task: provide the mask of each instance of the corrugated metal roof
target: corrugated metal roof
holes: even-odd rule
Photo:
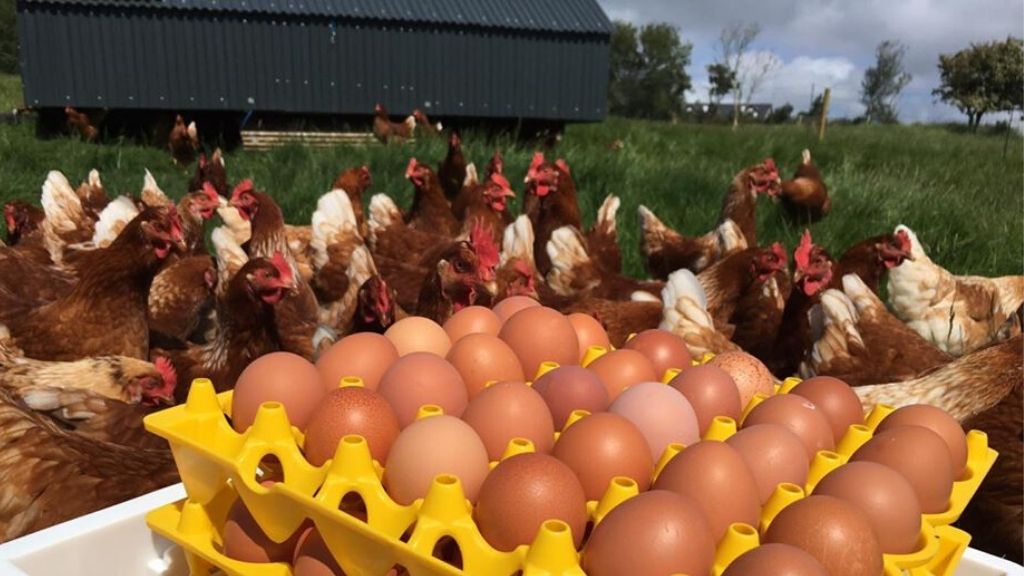
[[[191,11],[220,11],[236,13],[315,16],[331,18],[362,19],[397,22],[407,22],[554,32],[594,33],[605,34],[610,33],[612,25],[596,0],[22,0],[29,4],[43,4],[86,7],[95,6],[142,9],[167,9]]]

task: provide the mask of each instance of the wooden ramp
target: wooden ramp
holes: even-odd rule
[[[293,144],[311,147],[362,146],[377,144],[377,140],[372,133],[364,132],[300,132],[278,131],[241,131],[243,148],[254,150],[264,150]]]

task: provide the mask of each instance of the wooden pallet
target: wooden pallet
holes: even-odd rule
[[[241,131],[243,145],[246,149],[263,150],[294,144],[312,147],[363,146],[375,144],[377,140],[372,133],[354,132],[299,132],[277,131]]]

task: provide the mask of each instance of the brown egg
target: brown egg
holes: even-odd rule
[[[482,535],[492,547],[502,551],[512,551],[519,545],[531,543],[546,520],[562,520],[569,526],[576,546],[581,545],[587,521],[586,500],[582,486],[570,468],[554,457],[545,454],[527,453],[513,456],[500,462],[487,476],[481,488],[474,512],[474,517]]]
[[[415,316],[411,316],[395,322],[384,334],[395,346],[400,356],[416,352],[429,352],[441,357],[445,357],[451,346],[451,340],[443,328],[435,322],[427,318]]]
[[[730,374],[716,366],[706,364],[686,369],[668,383],[688,399],[698,419],[700,434],[705,434],[715,416],[727,416],[739,422],[742,411],[741,401],[738,389]]]
[[[554,426],[550,412],[541,395],[522,382],[500,382],[485,389],[470,402],[462,417],[477,433],[484,443],[491,461],[499,461],[512,438],[524,438],[533,442],[536,452],[549,453],[554,443]]]
[[[796,546],[813,556],[831,576],[880,576],[883,572],[883,559],[879,544],[865,515],[852,504],[834,497],[812,495],[787,506],[772,521],[763,539],[763,543],[781,543]]]
[[[922,426],[931,430],[940,436],[946,444],[950,453],[954,479],[960,479],[966,467],[967,459],[967,446],[965,433],[960,424],[950,415],[938,407],[921,404],[905,406],[896,410],[887,416],[878,427],[876,432],[884,431],[895,427],[908,425],[917,426]]]
[[[428,352],[414,352],[399,359],[383,374],[378,390],[379,394],[393,407],[401,427],[406,427],[415,419],[420,407],[427,404],[439,405],[445,414],[460,417],[468,404],[467,390],[460,374],[454,367],[442,358]]]
[[[840,379],[828,376],[819,376],[805,380],[792,389],[791,393],[807,398],[826,416],[832,429],[834,441],[838,444],[846,433],[850,425],[857,424],[863,424],[864,418],[863,406],[859,398],[852,388]]]
[[[923,513],[938,513],[947,510],[954,480],[948,448],[940,436],[931,430],[920,426],[899,426],[877,433],[851,456],[851,462],[868,461],[886,465],[903,475],[914,489]]]
[[[706,576],[711,573],[715,550],[715,542],[711,536],[708,522],[696,501],[662,489],[640,494],[618,505],[595,527],[582,552],[581,565],[588,576],[663,576],[671,574],[681,574]]]
[[[346,387],[330,391],[313,414],[306,428],[304,450],[308,461],[317,466],[334,457],[338,444],[343,436],[351,434],[359,435],[365,438],[373,458],[381,463],[385,462],[390,448],[400,431],[399,422],[391,406],[380,394],[362,387]]]
[[[837,497],[853,504],[865,514],[873,529],[883,553],[907,554],[917,550],[921,521],[921,509],[913,488],[901,474],[886,466],[872,462],[863,461],[845,464],[826,475],[815,487],[814,494]]]
[[[580,409],[593,413],[606,411],[609,404],[608,393],[600,379],[593,373],[579,366],[563,366],[548,372],[533,382],[533,389],[543,397],[551,412],[556,430],[561,430],[572,411]]]
[[[613,401],[629,386],[642,382],[657,381],[658,377],[651,362],[642,354],[634,350],[616,350],[603,355],[588,365],[587,369],[597,375],[605,385],[609,398]]]
[[[769,574],[773,576],[829,576],[824,567],[813,557],[799,548],[786,544],[764,544],[752,549],[735,559],[724,572],[721,576],[760,576]]]
[[[737,450],[722,442],[705,440],[689,446],[669,461],[658,477],[654,485],[654,490],[667,490],[690,497],[699,504],[710,524],[712,537],[717,542],[724,536],[729,525],[736,522],[757,526],[760,516],[760,505],[757,484],[751,472]]]
[[[817,452],[823,450],[833,450],[835,446],[832,428],[826,416],[809,400],[800,396],[785,394],[771,397],[757,405],[745,418],[742,425],[745,428],[759,424],[775,424],[783,426],[798,436],[805,446],[808,460],[812,459]]]
[[[455,343],[446,358],[461,375],[466,387],[470,400],[481,392],[488,381],[524,381],[525,377],[519,360],[514,351],[503,341],[495,336],[484,334],[470,334]]]
[[[774,390],[774,379],[772,375],[762,362],[752,355],[742,352],[727,352],[716,355],[709,363],[728,372],[733,379],[739,390],[742,405],[744,409],[756,393],[768,396],[772,395]]]
[[[479,437],[469,425],[455,417],[446,415],[438,415],[415,421],[402,431],[393,445],[385,466],[384,483],[388,493],[398,504],[407,505],[419,498],[425,497],[436,476],[443,474],[453,475],[460,479],[464,493],[471,502],[475,501],[488,470],[488,461],[486,449]]]
[[[342,339],[321,355],[316,365],[324,385],[329,391],[338,388],[342,378],[348,376],[361,378],[365,387],[375,391],[382,375],[399,357],[397,350],[390,340],[379,334],[371,333],[356,333]]]
[[[667,370],[674,369],[686,370],[691,367],[692,357],[683,339],[668,331],[657,329],[650,329],[641,332],[625,343],[623,348],[639,351],[651,361],[659,380],[664,376]]]
[[[337,563],[317,529],[315,527],[307,530],[299,540],[293,562],[293,576],[344,576],[344,572]]]
[[[469,306],[455,313],[444,323],[443,327],[453,344],[457,343],[461,338],[470,334],[486,334],[497,337],[503,321],[490,309],[480,306]]]
[[[535,376],[541,363],[545,361],[552,361],[564,365],[578,363],[579,348],[575,330],[567,318],[557,311],[550,308],[536,306],[521,310],[506,320],[498,336],[511,347],[519,358],[526,378],[530,379]]]
[[[609,407],[609,412],[618,414],[630,420],[643,434],[651,450],[652,460],[657,462],[668,445],[672,443],[691,445],[700,439],[696,414],[684,396],[674,389],[658,382],[647,382],[634,385],[623,392]]]
[[[762,505],[768,500],[778,485],[784,481],[803,487],[808,480],[809,466],[805,446],[798,436],[785,427],[772,424],[763,424],[747,427],[728,438],[726,443],[736,449],[752,473],[757,484],[759,499]]]
[[[506,321],[517,312],[526,308],[539,307],[542,305],[536,300],[525,296],[512,296],[502,300],[495,305],[492,310],[499,318],[502,322]]]
[[[578,361],[581,361],[590,346],[599,346],[609,350],[611,346],[608,334],[598,320],[588,314],[580,313],[571,313],[567,317],[576,332],[579,346],[579,354]]]
[[[301,528],[283,543],[276,543],[263,532],[245,506],[239,497],[230,508],[223,530],[223,551],[224,555],[235,560],[254,563],[289,562],[292,558],[298,540],[305,527]]]
[[[625,476],[637,482],[640,492],[648,489],[654,464],[649,447],[642,433],[630,421],[619,415],[608,413],[598,413],[585,417],[568,427],[561,435],[555,444],[552,454],[571,468],[582,483],[588,500],[600,500],[614,476]]]
[[[283,405],[290,423],[300,429],[304,429],[312,413],[320,403],[326,392],[316,367],[300,356],[285,352],[275,352],[256,359],[243,370],[236,382],[232,399],[232,422],[236,431],[243,432],[252,425],[260,404],[267,402],[278,402]]]

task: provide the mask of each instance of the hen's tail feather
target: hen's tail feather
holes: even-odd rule
[[[534,267],[533,247],[535,240],[532,224],[528,217],[524,214],[517,217],[515,221],[504,229],[501,258],[501,265],[514,258],[518,258]]]
[[[669,228],[646,206],[641,204],[638,208],[638,214],[639,224],[642,234],[642,241],[641,246],[642,252],[646,255],[653,251],[656,244],[662,242],[668,236],[676,235],[677,233]]]
[[[90,187],[95,188],[102,188],[103,186],[100,178],[100,174],[98,170],[93,169],[89,172],[87,181]]]
[[[230,233],[235,243],[242,245],[249,241],[251,234],[251,223],[242,216],[238,209],[230,205],[226,199],[220,197],[217,212],[226,227]]]
[[[477,171],[476,167],[474,163],[467,163],[465,171],[465,176],[463,184],[463,187],[475,186],[475,185],[479,184],[479,180]]]
[[[617,230],[617,223],[616,219],[617,213],[621,205],[621,200],[613,194],[609,194],[605,199],[599,208],[596,219],[595,228],[602,229],[605,233],[615,235]]]
[[[852,348],[863,349],[864,343],[857,327],[859,316],[857,309],[848,296],[841,291],[834,289],[828,289],[822,295],[820,301],[808,316],[820,316],[820,322],[812,322],[812,337],[814,341],[809,356],[801,363],[800,372],[803,377],[810,377],[817,374],[820,365],[840,356],[852,356]]]
[[[236,241],[232,232],[226,226],[220,226],[213,230],[211,237],[217,262],[218,280],[217,290],[219,294],[225,292],[231,279],[248,261],[248,256]]]
[[[731,219],[726,219],[716,228],[715,233],[717,239],[720,259],[742,250],[748,248],[746,239],[738,225]]]
[[[192,120],[187,126],[186,130],[188,135],[191,140],[198,140],[198,135],[196,122]]]
[[[336,189],[324,195],[318,200],[317,208],[312,217],[312,237],[310,241],[310,247],[313,253],[313,265],[318,270],[329,262],[328,247],[334,244],[342,242],[347,239],[358,238],[358,224],[348,195],[342,189]]]
[[[102,210],[96,223],[92,241],[97,247],[105,247],[113,242],[128,223],[141,212],[130,197],[124,196],[119,196]]]
[[[584,246],[584,241],[579,231],[574,226],[563,226],[554,231],[546,246],[546,251],[551,261],[551,268],[547,276],[548,283],[555,292],[564,295],[571,295],[577,291],[577,287],[572,286],[574,280],[578,280],[576,273],[577,269],[590,263],[590,257]]]
[[[662,291],[663,318],[659,328],[673,333],[681,337],[686,343],[692,354],[699,355],[708,352],[716,353],[729,350],[738,350],[738,346],[729,341],[724,335],[716,331],[712,318],[707,311],[707,297],[695,275],[687,269],[681,269],[669,275],[668,280]]]
[[[144,177],[144,181],[141,193],[142,200],[146,205],[151,207],[156,206],[165,206],[171,203],[170,199],[166,195],[159,186],[150,171],[146,168]]]
[[[55,170],[48,173],[46,180],[42,187],[41,203],[46,217],[44,221],[46,225],[56,232],[70,232],[76,229],[84,216],[81,201],[70,185],[63,173]]]
[[[371,242],[375,242],[378,235],[397,223],[402,222],[402,215],[399,209],[391,197],[383,193],[379,193],[374,195],[371,199],[369,207],[370,216],[369,221],[369,233]]]

